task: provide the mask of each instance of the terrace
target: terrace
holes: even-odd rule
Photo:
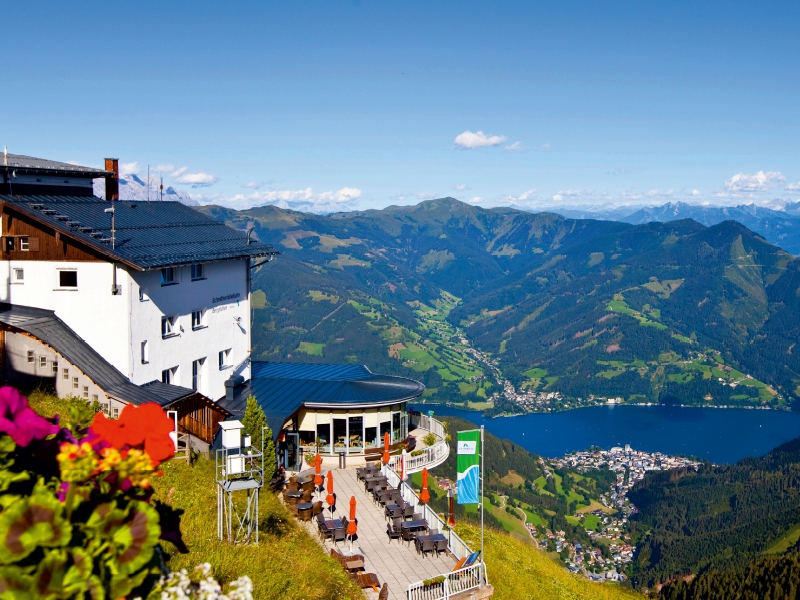
[[[417,494],[397,473],[401,456],[405,459],[406,475],[442,464],[450,453],[442,423],[429,415],[410,414],[411,435],[419,441],[422,452],[413,456],[404,453],[392,455],[388,464],[366,463],[364,458],[349,457],[347,468],[336,468],[330,459],[322,470],[332,472],[336,504],[331,511],[325,502],[327,492],[313,487],[313,469],[307,469],[296,476],[295,491],[284,492],[286,501],[310,533],[317,538],[328,553],[335,549],[339,554],[334,555],[352,575],[376,574],[376,588],[388,583],[388,599],[433,600],[468,597],[461,595],[469,592],[469,597],[482,598],[490,596],[492,589],[488,584],[485,567],[466,544]],[[344,539],[351,498],[356,498],[356,518],[358,532],[353,540]],[[421,440],[431,432],[437,440],[429,447]],[[366,597],[377,598],[378,593],[366,584]],[[321,517],[312,518],[323,507]]]

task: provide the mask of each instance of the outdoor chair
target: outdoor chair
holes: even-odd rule
[[[318,521],[318,532],[322,540],[329,539],[333,539],[334,534],[334,530],[328,528],[325,524],[323,518],[322,522]]]
[[[428,553],[433,552],[436,550],[435,542],[431,540],[425,540],[420,543],[417,543],[417,551],[424,556]]]
[[[421,513],[413,513],[413,515],[412,520],[417,521],[422,519],[423,518]]]
[[[359,554],[349,555],[345,555],[335,549],[331,549],[330,554],[346,571],[347,569],[346,563],[350,561],[359,560],[363,561],[365,560],[364,556]]]
[[[436,535],[440,532],[439,531],[438,529],[429,529],[429,535]]]
[[[401,532],[402,540],[409,543],[416,540],[416,535],[408,529],[401,529]]]
[[[392,524],[395,529],[399,531],[401,529],[403,521],[401,518],[396,518],[396,517],[392,519]]]
[[[390,544],[392,539],[401,539],[401,530],[393,528],[392,525],[387,523],[387,530],[386,532],[389,539]]]
[[[295,491],[299,489],[299,485],[294,481],[290,481],[286,484],[285,489],[285,491]]]
[[[448,549],[448,542],[445,540],[437,540],[435,543],[436,550],[437,554],[437,558],[441,552],[445,552],[446,553]]]
[[[321,511],[319,512],[314,515],[319,526],[324,526],[325,522],[325,518]]]
[[[413,517],[414,515],[414,507],[411,505],[407,505],[404,509],[403,513],[403,517],[409,519]]]
[[[387,506],[385,509],[385,517],[389,518],[402,517],[402,510],[401,508],[397,508],[390,511],[387,504]]]
[[[300,520],[306,521],[310,521],[312,516],[312,511],[311,507],[306,509],[298,510],[297,515]]]
[[[321,500],[313,503],[312,508],[312,516],[322,516],[323,509]]]
[[[338,528],[333,531],[332,540],[336,546],[338,542],[342,542],[346,541],[347,534],[346,533],[346,528]]]
[[[302,485],[301,488],[304,492],[308,492],[311,493],[314,491],[315,487],[313,480],[308,482],[307,482]]]
[[[304,490],[303,493],[301,500],[303,502],[310,502],[312,498],[312,490]]]

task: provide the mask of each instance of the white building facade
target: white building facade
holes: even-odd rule
[[[248,379],[251,345],[250,268],[257,262],[269,259],[276,252],[246,235],[177,202],[126,202],[87,196],[87,186],[75,186],[78,196],[69,195],[71,188],[59,186],[57,196],[47,189],[47,180],[37,189],[29,182],[24,195],[0,193],[0,263],[0,303],[51,310],[82,339],[135,385],[158,381],[194,390],[213,400],[225,396],[225,381],[235,375]],[[5,175],[11,192],[26,168],[34,174],[49,168],[77,178],[105,178],[112,193],[115,161],[108,172],[29,158],[15,179]]]

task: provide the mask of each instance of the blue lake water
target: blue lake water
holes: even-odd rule
[[[451,415],[461,417],[479,425],[485,425],[486,430],[501,438],[508,438],[532,452],[549,457],[558,457],[573,451],[585,450],[594,445],[607,449],[628,444],[640,451],[699,456],[715,463],[731,463],[748,456],[761,456],[780,444],[800,435],[800,413],[768,410],[722,409],[657,406],[648,407],[628,406],[591,407],[556,413],[538,413],[515,417],[485,419],[481,413],[454,409],[443,406],[415,405],[416,410],[433,409],[435,416]]]

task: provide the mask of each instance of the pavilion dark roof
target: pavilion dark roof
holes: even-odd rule
[[[253,362],[251,366],[251,380],[237,391],[232,400],[224,399],[217,401],[222,407],[237,416],[243,415],[248,395],[254,395],[267,417],[268,423],[274,434],[278,433],[287,419],[304,405],[316,404],[341,406],[398,402],[415,398],[425,392],[423,384],[407,378],[372,374],[366,366],[358,365]]]
[[[257,241],[248,242],[247,235],[178,202],[106,201],[93,196],[20,196],[0,195],[0,200],[22,213],[103,253],[142,270],[192,263],[247,258],[265,257],[276,254],[272,247]],[[115,246],[111,246],[111,216],[103,211],[113,206],[115,210]]]

